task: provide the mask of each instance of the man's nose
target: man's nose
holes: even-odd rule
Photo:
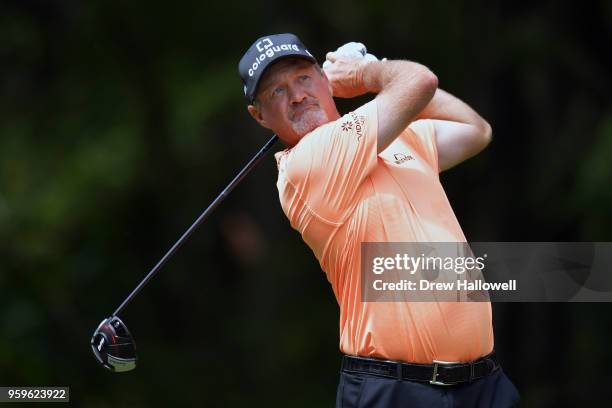
[[[304,89],[300,86],[298,85],[294,85],[289,88],[289,92],[290,102],[292,104],[298,104],[302,102],[306,97],[307,96]]]

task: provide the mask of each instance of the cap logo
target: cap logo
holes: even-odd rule
[[[300,51],[298,45],[290,43],[273,46],[272,41],[266,38],[256,44],[256,48],[262,53],[258,56],[256,58],[248,72],[249,77],[252,77],[259,67],[262,62],[267,58],[271,58],[277,53],[283,51],[290,51],[288,50]],[[262,47],[259,45],[265,43],[266,44]]]
[[[263,40],[259,41],[256,45],[257,50],[260,52],[262,52],[274,44],[273,43],[269,38],[264,38]],[[264,43],[265,41],[265,43],[262,48],[261,44]]]

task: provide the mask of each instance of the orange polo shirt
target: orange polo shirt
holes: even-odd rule
[[[276,153],[279,174],[277,184],[281,205],[293,228],[297,230],[314,253],[331,284],[340,308],[340,349],[345,354],[430,364],[433,359],[448,361],[469,361],[490,353],[493,347],[491,308],[489,302],[365,302],[361,301],[360,274],[360,242],[466,242],[465,238],[439,180],[435,132],[432,121],[426,120],[415,121],[384,151],[377,155],[377,101],[372,100],[355,111],[322,126],[305,136],[292,148]]]

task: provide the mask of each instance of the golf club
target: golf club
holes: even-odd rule
[[[276,134],[270,139],[202,213],[149,272],[113,313],[110,317],[104,319],[95,330],[91,339],[91,347],[94,354],[99,363],[112,372],[120,372],[129,371],[135,368],[137,359],[135,342],[130,332],[118,316],[140,291],[148,283],[170,258],[190,236],[194,231],[225,198],[262,158],[278,139]]]

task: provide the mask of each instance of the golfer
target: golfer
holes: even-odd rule
[[[340,308],[340,350],[344,354],[336,403],[337,407],[508,407],[518,403],[518,392],[502,370],[494,354],[491,309],[489,302],[362,302],[360,289],[360,246],[362,242],[467,242],[439,180],[439,173],[456,165],[480,152],[491,140],[491,126],[466,104],[438,87],[438,79],[427,67],[414,62],[399,60],[379,61],[355,43],[356,50],[328,53],[324,70],[294,34],[278,34],[258,38],[238,63],[249,113],[262,126],[275,132],[287,148],[275,155],[278,167],[278,190],[283,211],[317,258],[332,287]],[[368,93],[376,94],[372,100],[350,113],[340,116],[332,97],[351,98]]]

